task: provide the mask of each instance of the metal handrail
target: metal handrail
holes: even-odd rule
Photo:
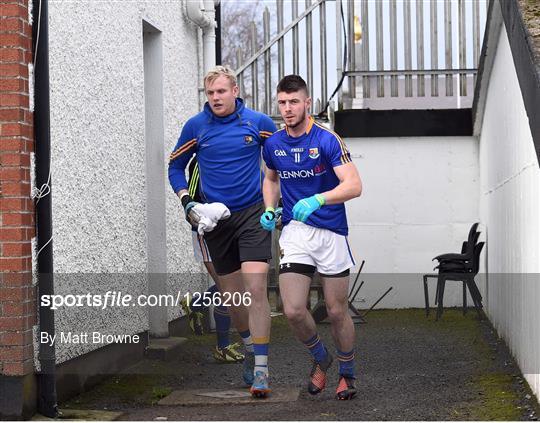
[[[370,0],[304,0],[305,9],[298,14],[298,0],[290,0],[291,22],[284,27],[284,0],[276,0],[277,16],[277,35],[270,37],[271,16],[267,6],[263,14],[263,45],[258,49],[256,25],[251,25],[251,53],[247,61],[241,62],[241,51],[237,52],[237,68],[236,73],[241,91],[245,93],[246,81],[250,81],[247,99],[251,106],[270,115],[277,115],[271,77],[284,77],[285,67],[305,77],[313,98],[316,91],[315,114],[326,107],[334,86],[329,87],[329,78],[345,82],[337,87],[337,104],[330,108],[399,108],[399,101],[408,106],[424,105],[428,108],[441,107],[460,107],[460,98],[472,102],[473,91],[470,86],[476,81],[482,27],[481,6],[489,0],[476,0],[472,3],[462,0],[378,0],[374,3]],[[328,28],[327,3],[333,3],[335,12],[335,31],[333,35]],[[292,34],[292,61],[285,63],[285,43]],[[273,71],[272,47],[277,44],[277,66]],[[259,102],[260,79],[264,84],[263,101]],[[335,41],[335,52],[327,46],[327,40]],[[301,54],[305,61],[300,60],[300,45],[303,41],[306,45]],[[327,55],[335,53],[335,68],[328,65],[334,61]],[[305,41],[299,39],[301,28],[305,29]],[[314,72],[318,67],[320,71],[315,84]],[[319,26],[314,28],[313,21],[318,16]],[[468,39],[468,33],[472,28],[472,37]],[[313,55],[317,46],[320,54]],[[259,77],[262,64],[264,68]]]
[[[237,75],[245,70],[256,60],[264,53],[269,49],[278,41],[283,37],[294,27],[299,23],[309,14],[314,10],[321,4],[327,0],[317,0],[315,4],[312,5],[308,8],[301,14],[292,22],[288,25],[271,40],[267,43],[249,58],[248,58],[246,62],[235,71],[236,75]]]

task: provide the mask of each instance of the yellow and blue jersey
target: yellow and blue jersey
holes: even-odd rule
[[[193,154],[197,155],[199,186],[201,200],[205,202],[219,202],[225,204],[232,212],[242,210],[262,201],[261,184],[262,180],[261,161],[261,148],[264,142],[276,129],[275,124],[268,116],[245,107],[242,99],[237,98],[235,112],[229,116],[219,117],[213,114],[209,105],[205,104],[203,111],[188,120],[184,126],[175,148],[170,157],[168,172],[169,181],[174,192],[189,188],[185,174],[185,169]]]
[[[311,116],[305,133],[299,137],[291,137],[286,128],[275,133],[267,140],[263,148],[263,157],[268,168],[276,171],[279,175],[283,205],[283,213],[282,220],[284,225],[288,224],[292,218],[292,208],[299,200],[320,193],[331,190],[339,184],[339,179],[334,171],[335,167],[351,162],[350,154],[344,142],[338,135],[317,123]],[[344,203],[324,206],[310,215],[305,223],[312,226],[330,230],[341,235],[348,235],[348,227]]]

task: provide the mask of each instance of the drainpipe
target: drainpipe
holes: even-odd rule
[[[43,190],[43,196],[36,201],[37,241],[38,254],[37,259],[39,315],[39,333],[45,332],[51,336],[55,334],[54,311],[49,307],[42,306],[40,299],[43,295],[52,295],[54,291],[53,267],[52,230],[52,209],[50,185],[50,112],[49,89],[49,59],[48,26],[48,0],[34,0],[32,9],[33,19],[33,39],[35,56],[34,69],[34,114],[36,187],[49,186],[49,190]],[[58,416],[55,370],[56,361],[54,344],[39,342],[39,358],[41,370],[38,376],[38,412],[47,417],[54,418]]]
[[[187,17],[194,23],[200,27],[203,31],[203,64],[204,74],[205,74],[216,65],[216,58],[215,54],[216,48],[216,38],[215,29],[217,25],[215,19],[215,5],[219,4],[219,1],[210,0],[198,1],[194,1],[186,0],[186,7]]]
[[[216,65],[222,65],[222,61],[221,42],[222,39],[221,34],[221,4],[218,2],[216,2],[215,9],[216,31],[215,29],[216,37],[216,42],[215,55]]]

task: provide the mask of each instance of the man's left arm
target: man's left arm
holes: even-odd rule
[[[333,169],[340,182],[334,189],[321,193],[325,200],[325,204],[329,205],[343,203],[353,198],[359,197],[362,192],[362,183],[357,169],[354,163],[350,162],[345,164],[334,167]]]
[[[339,184],[331,190],[316,194],[298,201],[293,208],[293,219],[303,222],[306,222],[311,214],[325,205],[338,204],[343,203],[353,198],[360,196],[362,191],[362,183],[356,167],[352,161],[350,154],[344,142],[336,134],[326,145],[327,150],[320,152],[326,156],[339,180]]]

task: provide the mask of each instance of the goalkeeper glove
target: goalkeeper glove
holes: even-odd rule
[[[301,222],[306,222],[310,215],[314,212],[319,209],[324,205],[326,201],[324,197],[320,194],[315,194],[313,196],[299,200],[295,205],[292,210],[293,214],[293,219],[297,220]]]
[[[273,207],[267,207],[265,211],[262,215],[260,219],[261,226],[267,231],[271,231],[275,229],[276,223],[282,213],[282,208],[275,209],[275,211]]]

